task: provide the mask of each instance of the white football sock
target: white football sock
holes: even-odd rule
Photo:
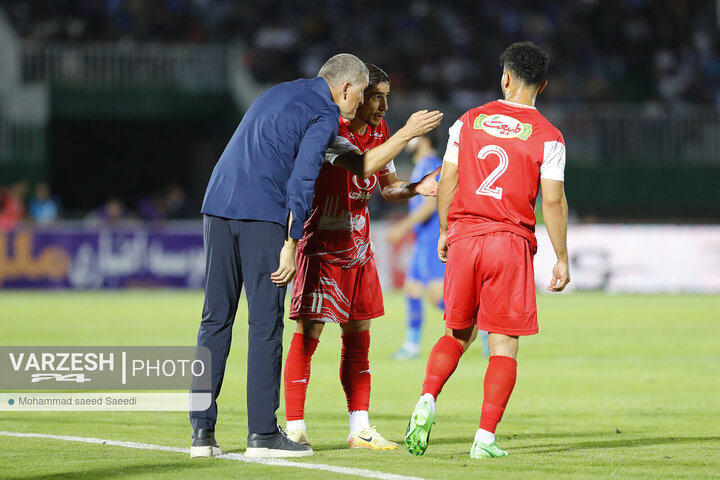
[[[429,393],[421,394],[420,401],[425,400],[427,400],[430,404],[434,415],[436,411],[436,403],[435,399],[432,394]]]
[[[419,353],[420,349],[420,345],[417,343],[410,342],[406,340],[403,345],[402,349],[408,352],[415,353]]]
[[[484,429],[478,428],[475,435],[474,439],[489,445],[495,442],[495,434]]]
[[[361,431],[366,428],[370,428],[369,420],[369,416],[368,411],[357,410],[349,412],[350,430],[351,433],[356,433]]]
[[[301,430],[306,431],[306,426],[303,418],[300,420],[287,421],[286,428],[287,431],[296,430],[300,429]]]

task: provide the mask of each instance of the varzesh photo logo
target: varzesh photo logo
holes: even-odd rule
[[[61,346],[9,347],[0,347],[0,403],[3,410],[40,409],[103,409],[118,408],[142,410],[205,410],[210,404],[211,354],[207,348],[194,346],[74,347]],[[131,393],[139,390],[152,390],[152,393]]]

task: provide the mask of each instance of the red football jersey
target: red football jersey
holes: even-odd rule
[[[385,142],[389,136],[387,125],[383,119],[378,127],[368,126],[364,136],[352,132],[349,122],[341,116],[337,140],[326,156],[326,160],[316,181],[313,201],[309,217],[305,224],[303,237],[299,242],[299,253],[346,268],[365,264],[373,255],[374,247],[370,241],[368,203],[381,175],[392,173],[396,170],[392,161],[381,171],[366,179],[357,177],[342,167],[328,163],[341,154],[356,148],[363,153]]]
[[[536,248],[534,207],[538,193],[540,178],[564,181],[565,149],[564,140],[559,130],[555,127],[533,107],[498,100],[467,111],[450,129],[450,136],[444,160],[458,165],[458,187],[448,215],[448,245],[457,239],[496,231],[512,231],[530,240],[534,252]]]

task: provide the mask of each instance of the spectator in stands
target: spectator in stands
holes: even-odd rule
[[[5,232],[13,230],[18,226],[25,216],[25,210],[24,203],[27,192],[27,180],[21,179],[10,186],[0,188],[0,231]]]
[[[163,198],[165,210],[165,218],[172,219],[183,219],[195,217],[200,218],[192,208],[187,194],[184,188],[178,184],[169,184],[165,189]]]
[[[33,198],[29,201],[28,209],[30,218],[37,224],[47,224],[51,223],[57,219],[59,215],[60,206],[58,201],[55,197],[51,196],[50,189],[46,182],[41,182],[35,185]]]
[[[500,72],[479,66],[494,63],[494,51],[519,38],[528,38],[544,46],[552,56],[562,59],[545,94],[547,100],[570,102],[632,101],[668,104],[720,102],[720,83],[718,76],[720,33],[716,25],[715,2],[619,0],[613,2],[564,0],[535,2],[488,0],[474,4],[475,13],[469,14],[467,2],[446,2],[439,0],[412,0],[408,2],[382,2],[382,8],[370,8],[358,2],[265,0],[261,2],[218,0],[169,1],[163,0],[89,2],[32,0],[0,0],[1,4],[20,36],[37,40],[169,42],[203,42],[242,43],[248,48],[244,60],[258,82],[273,83],[314,74],[331,50],[352,50],[361,40],[364,56],[384,65],[397,65],[397,71],[389,71],[396,92],[406,90],[426,92],[459,108],[493,99],[495,81]],[[366,21],[340,29],[331,27],[361,14]]]
[[[179,184],[173,183],[167,185],[162,191],[142,197],[139,201],[137,205],[141,218],[152,221],[170,219],[184,219],[197,217],[196,212],[194,212],[185,189]]]
[[[118,198],[114,197],[109,199],[107,202],[97,209],[90,212],[85,219],[92,224],[109,225],[117,224],[118,223],[131,218],[127,211],[123,202]]]

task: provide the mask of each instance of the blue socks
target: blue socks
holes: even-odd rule
[[[419,298],[407,297],[407,317],[406,324],[407,328],[405,344],[410,344],[419,345],[420,342],[421,328],[423,320],[423,313],[422,300]]]

